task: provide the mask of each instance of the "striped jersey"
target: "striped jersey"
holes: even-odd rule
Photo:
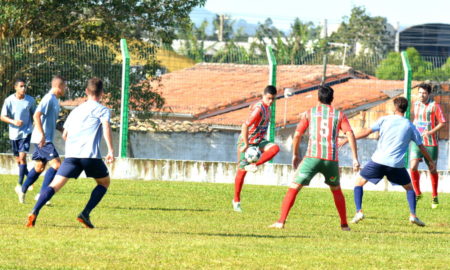
[[[257,144],[262,141],[265,137],[267,132],[271,116],[271,112],[270,107],[266,105],[261,101],[250,106],[251,113],[249,117],[245,122],[248,127],[248,140],[249,144]]]
[[[345,133],[352,130],[348,121],[344,113],[336,109],[329,105],[320,104],[307,111],[295,130],[303,134],[309,126],[309,136],[308,147],[306,157],[316,158],[324,160],[338,161],[338,156],[337,141],[340,129]]]
[[[414,105],[414,119],[413,123],[421,135],[422,135],[424,131],[429,131],[433,129],[438,123],[442,123],[446,122],[446,121],[441,108],[440,105],[431,100],[430,100],[425,104],[417,100]],[[438,146],[437,133],[427,136],[423,136],[423,142],[424,146]]]

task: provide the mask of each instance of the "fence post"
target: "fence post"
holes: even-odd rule
[[[408,55],[406,51],[402,51],[401,54],[402,61],[403,65],[404,75],[404,95],[405,97],[408,101],[408,108],[405,114],[405,118],[410,119],[411,97],[411,93],[412,73],[412,69],[410,65]],[[405,155],[405,167],[409,169],[409,147],[408,150]]]
[[[269,66],[269,85],[276,87],[276,78],[277,64],[276,59],[271,46],[269,45],[267,46],[266,47],[266,53],[268,58]],[[269,139],[272,143],[275,141],[276,125],[276,100],[275,98],[271,106],[271,116],[269,128]]]
[[[126,39],[121,39],[120,43],[122,58],[122,77],[121,100],[121,122],[120,127],[119,150],[119,157],[124,158],[127,156],[128,132],[128,120],[129,110],[128,106],[129,100],[130,73],[130,58],[127,45]]]

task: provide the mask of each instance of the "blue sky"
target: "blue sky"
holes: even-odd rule
[[[281,28],[288,28],[295,17],[299,17],[303,21],[311,21],[317,24],[327,18],[329,24],[337,24],[341,22],[343,16],[350,15],[351,8],[355,6],[364,6],[371,16],[382,16],[387,18],[389,23],[396,27],[398,21],[402,27],[425,23],[450,23],[450,0],[411,0],[409,1],[401,0],[311,0],[307,1],[303,0],[207,0],[205,8],[212,12],[217,13],[229,14],[234,18],[242,18],[251,23],[256,23],[263,20],[268,17],[271,17],[276,25]]]

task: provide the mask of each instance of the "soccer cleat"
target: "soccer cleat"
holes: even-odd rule
[[[40,193],[39,193],[37,194],[36,195],[34,199],[36,200],[34,201],[38,201],[40,196]],[[46,203],[47,206],[51,205],[51,203],[52,202],[48,201]]]
[[[19,202],[23,204],[25,203],[25,193],[22,192],[22,190],[21,186],[17,185],[15,188],[15,191],[18,196]]]
[[[242,212],[242,210],[240,202],[235,202],[233,199],[232,202],[233,210],[236,212]]]
[[[431,208],[434,209],[438,208],[439,204],[438,197],[433,197],[432,200]]]
[[[36,214],[32,213],[31,212],[28,216],[28,218],[26,226],[27,227],[31,228],[35,226],[35,223],[37,218]]]
[[[418,194],[420,195],[416,195],[416,202],[417,202],[422,199],[423,195],[422,197],[422,194]]]
[[[356,224],[357,223],[364,219],[365,216],[364,215],[362,212],[357,212],[351,222],[352,223]]]
[[[341,230],[344,231],[350,231],[351,230],[349,226],[347,225],[349,224],[341,224]]]
[[[81,213],[80,213],[77,218],[78,221],[83,224],[86,228],[90,228],[93,229],[94,227],[94,226],[91,222],[88,216],[87,217]]]
[[[420,220],[419,218],[410,216],[409,220],[411,224],[414,224],[422,227],[425,226],[425,223]]]
[[[284,229],[284,225],[286,224],[279,222],[277,222],[269,226],[269,228],[282,229]]]
[[[254,173],[255,172],[257,171],[257,167],[256,164],[253,163],[253,164],[246,165],[244,168],[245,171]]]

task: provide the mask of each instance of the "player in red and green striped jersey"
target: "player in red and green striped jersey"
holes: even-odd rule
[[[421,84],[417,86],[418,88],[418,99],[414,104],[414,124],[422,136],[423,144],[435,163],[437,162],[438,154],[438,143],[437,132],[443,127],[446,120],[439,104],[432,100],[430,96],[431,90],[431,85],[427,84]],[[420,188],[420,175],[418,171],[419,162],[424,158],[419,148],[416,144],[412,144],[411,147],[411,172],[410,170],[413,185],[418,201],[422,196]],[[439,204],[438,197],[438,172],[432,173],[430,171],[430,175],[432,187],[432,209],[437,208]]]
[[[334,198],[335,205],[338,211],[340,218],[341,229],[346,231],[350,230],[347,220],[345,201],[340,185],[340,180],[338,162],[338,149],[337,142],[339,131],[345,133],[350,143],[353,159],[353,167],[355,171],[359,169],[359,165],[355,137],[346,116],[340,111],[331,106],[334,90],[328,86],[321,86],[318,92],[319,104],[306,112],[299,123],[295,132],[292,145],[293,149],[292,166],[297,169],[294,180],[291,184],[282,202],[281,213],[279,220],[269,227],[283,229],[290,210],[294,203],[297,195],[303,186],[308,186],[311,180],[317,173],[321,173],[325,178],[325,183],[329,186]],[[303,160],[299,154],[299,147],[302,136],[309,127],[309,139],[307,152]]]
[[[240,196],[244,181],[247,171],[254,172],[256,171],[258,166],[272,159],[279,151],[279,146],[266,140],[265,138],[269,126],[271,115],[270,107],[276,97],[277,89],[273,86],[269,85],[264,90],[262,100],[254,104],[250,107],[251,111],[250,116],[242,126],[241,134],[239,137],[237,145],[238,149],[238,168],[235,180],[234,198],[232,201],[234,211],[238,212],[242,212],[240,201]],[[245,158],[245,150],[251,146],[257,146],[263,154],[255,164],[249,164]]]

